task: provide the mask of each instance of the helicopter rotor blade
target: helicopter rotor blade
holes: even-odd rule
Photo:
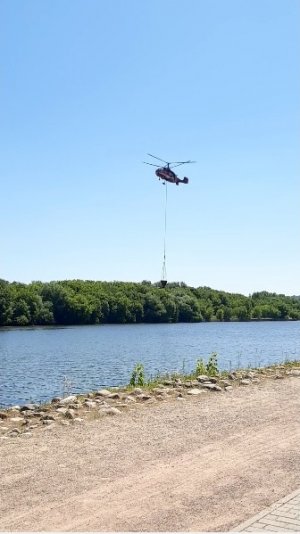
[[[145,162],[143,161],[144,164],[146,164],[157,167],[157,168],[161,168],[159,167],[161,166],[157,165],[151,163]]]
[[[170,162],[173,164],[184,164],[195,163],[197,162],[190,160],[186,160],[188,161],[178,161]]]
[[[173,165],[169,168],[173,168],[184,164],[195,163],[194,161],[188,161],[184,162],[175,162],[174,161],[175,165]]]
[[[167,164],[168,164],[170,163],[160,158],[148,153],[148,155],[154,158],[163,162]]]

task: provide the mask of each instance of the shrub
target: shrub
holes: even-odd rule
[[[130,381],[130,386],[144,386],[145,384],[144,366],[140,363],[137,363],[133,369]]]

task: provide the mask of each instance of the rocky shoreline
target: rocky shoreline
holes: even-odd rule
[[[135,409],[141,405],[172,401],[185,401],[192,397],[198,397],[201,401],[201,396],[209,394],[229,394],[235,388],[239,387],[244,388],[253,386],[262,387],[266,381],[282,379],[286,380],[290,377],[300,377],[300,362],[265,368],[242,370],[219,374],[216,376],[200,375],[195,378],[185,377],[178,377],[171,379],[163,379],[159,382],[152,383],[145,387],[135,387],[103,389],[83,395],[70,395],[64,398],[56,397],[49,403],[41,405],[31,403],[20,406],[15,406],[0,411],[0,440],[6,440],[12,438],[30,438],[34,432],[41,430],[50,430],[58,425],[66,426],[80,424],[84,421],[98,419],[109,416],[121,416],[123,412]]]

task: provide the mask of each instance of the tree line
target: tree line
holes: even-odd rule
[[[282,320],[300,320],[300,300],[298,296],[293,297],[262,291],[247,296],[215,290],[208,287],[190,287],[183,283],[171,283],[164,289],[146,280],[140,283],[70,280],[45,283],[37,281],[29,284],[0,280],[0,326],[60,325],[98,324],[113,323],[163,323],[217,321]]]

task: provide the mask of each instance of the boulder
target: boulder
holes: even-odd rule
[[[208,375],[199,375],[197,378],[198,382],[205,382],[209,381],[209,379]]]
[[[64,415],[65,415],[65,414],[68,410],[69,409],[62,407],[60,407],[56,409],[56,412],[60,413]]]
[[[95,408],[97,407],[97,403],[92,401],[85,401],[83,404],[83,406],[88,408],[91,409]]]
[[[111,393],[108,397],[108,398],[113,399],[120,399],[121,397],[119,393],[115,392]]]
[[[69,409],[65,412],[65,416],[68,420],[69,419],[73,420],[75,417],[74,411],[75,410]]]
[[[0,419],[4,420],[8,418],[8,414],[5,412],[0,412]]]
[[[27,404],[23,406],[20,409],[21,412],[26,411],[33,411],[37,409],[38,407],[39,409],[39,405],[35,404]]]
[[[77,397],[75,395],[71,395],[71,396],[66,397],[60,400],[59,403],[60,406],[68,405],[68,404],[72,403],[77,400]]]
[[[106,389],[102,389],[102,390],[97,391],[95,395],[97,396],[108,397],[111,395],[111,391],[110,391]]]
[[[244,385],[246,386],[251,384],[251,383],[250,379],[241,379],[240,381],[240,385]]]

